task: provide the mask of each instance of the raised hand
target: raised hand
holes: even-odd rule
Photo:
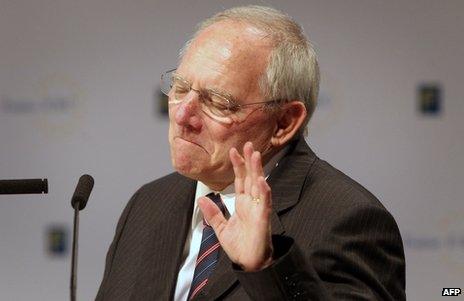
[[[233,166],[235,177],[234,181],[236,197],[234,214],[227,220],[217,206],[207,197],[199,198],[199,205],[205,218],[214,230],[221,246],[229,257],[231,261],[239,265],[244,271],[255,271],[263,269],[271,264],[273,251],[271,237],[270,214],[272,209],[271,190],[264,177],[260,153],[253,150],[252,142],[247,142],[243,148],[243,158],[234,147],[230,150],[229,155]]]

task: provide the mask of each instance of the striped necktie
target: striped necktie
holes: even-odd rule
[[[203,219],[204,228],[202,234],[202,239],[198,255],[195,266],[194,274],[189,293],[188,300],[193,299],[206,285],[208,281],[208,278],[215,267],[219,256],[220,245],[212,227]],[[224,214],[226,209],[221,199],[219,194],[209,193],[207,197],[211,199],[219,208]]]

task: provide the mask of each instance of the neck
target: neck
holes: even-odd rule
[[[231,184],[233,183],[233,179],[232,181],[224,182],[212,182],[202,181],[207,187],[214,191],[222,191]]]

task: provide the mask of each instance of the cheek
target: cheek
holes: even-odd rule
[[[269,118],[262,118],[250,118],[248,123],[244,124],[243,127],[244,128],[236,129],[241,133],[239,138],[237,139],[241,148],[248,141],[252,141],[256,150],[262,150],[269,142],[271,138],[273,130],[272,125],[273,124]]]
[[[212,160],[215,164],[222,165],[227,165],[230,163],[229,152],[232,147],[234,147],[241,153],[244,144],[251,138],[248,134],[248,131],[242,129],[237,127],[233,127],[227,131],[219,133],[216,133],[215,139],[210,141],[215,151],[212,154]]]

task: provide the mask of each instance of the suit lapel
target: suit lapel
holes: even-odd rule
[[[294,206],[299,201],[301,192],[307,178],[307,176],[312,165],[315,161],[316,157],[303,138],[301,138],[291,145],[288,155],[281,159],[277,167],[272,172],[267,180],[271,187],[272,191],[273,210],[279,215],[284,211]]]
[[[316,158],[315,154],[309,148],[303,137],[291,146],[288,155],[281,159],[278,166],[272,172],[268,179],[270,185],[272,190],[273,210],[271,214],[271,227],[272,235],[281,235],[286,232],[280,221],[279,215],[296,204],[298,200],[307,175],[311,166],[314,162]],[[225,252],[221,249],[219,260],[204,289],[194,300],[215,300],[239,283],[232,267],[232,263]]]
[[[186,237],[188,232],[191,220],[195,190],[195,181],[179,176],[177,181],[173,181],[172,185],[168,188],[169,192],[164,199],[159,199],[154,195],[151,208],[147,208],[147,215],[149,215],[149,219],[147,223],[147,229],[150,233],[150,238],[147,243],[148,247],[141,261],[143,267],[139,270],[143,271],[138,275],[133,297],[142,297],[151,300],[156,300],[160,299],[164,300],[173,299],[174,291],[179,268],[182,259],[182,255]],[[160,233],[169,233],[166,235],[160,235]]]

